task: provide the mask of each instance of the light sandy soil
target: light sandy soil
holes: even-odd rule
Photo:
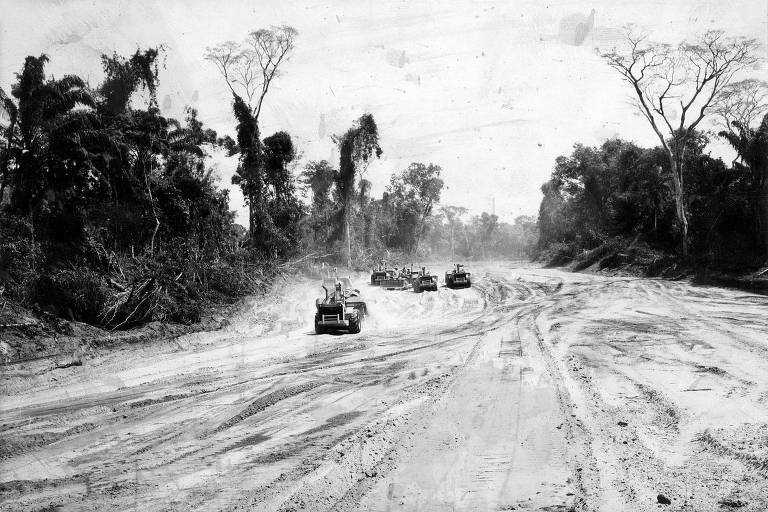
[[[665,281],[576,274],[509,264],[488,264],[472,268],[475,283],[472,289],[420,294],[379,290],[365,285],[366,275],[353,276],[369,301],[370,316],[359,335],[315,335],[311,326],[318,283],[301,278],[286,284],[282,297],[266,307],[253,307],[223,330],[99,353],[80,366],[54,369],[54,361],[43,359],[4,367],[0,387],[0,510],[299,510],[316,511],[575,510],[615,512],[625,510],[768,511],[768,297]],[[659,493],[672,500],[670,505],[658,504]]]

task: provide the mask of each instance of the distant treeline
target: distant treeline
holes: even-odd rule
[[[380,199],[369,196],[370,183],[364,178],[354,185],[353,200],[345,206],[343,198],[344,185],[337,171],[327,161],[309,162],[302,176],[311,192],[311,210],[305,222],[309,232],[304,238],[306,246],[303,251],[331,255],[343,254],[351,249],[353,265],[363,268],[375,264],[378,260],[456,258],[464,260],[469,259],[529,257],[537,244],[536,218],[521,216],[511,225],[500,221],[496,215],[484,212],[480,215],[469,216],[467,209],[453,206],[440,206],[439,201],[443,185],[440,166],[432,164],[412,163],[408,168],[390,177],[390,181]],[[348,229],[344,219],[345,211],[349,220]]]

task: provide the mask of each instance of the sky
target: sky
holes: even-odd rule
[[[0,0],[0,87],[8,90],[26,55],[46,53],[51,59],[46,71],[56,77],[74,72],[96,85],[101,81],[100,54],[111,53],[132,54],[136,49],[164,44],[167,49],[158,96],[162,114],[182,119],[185,105],[197,108],[201,122],[223,134],[235,135],[230,93],[213,64],[202,59],[206,48],[228,40],[241,41],[249,31],[273,25],[290,25],[299,30],[295,50],[271,88],[260,120],[263,137],[283,129],[291,134],[301,156],[299,170],[305,161],[325,159],[337,166],[339,157],[330,136],[345,132],[362,113],[372,112],[379,127],[383,155],[366,170],[375,195],[383,192],[391,174],[406,168],[411,161],[441,165],[445,184],[441,203],[467,207],[473,213],[492,210],[504,220],[538,213],[541,184],[547,180],[557,156],[569,153],[575,142],[594,145],[617,135],[647,146],[658,143],[652,130],[631,104],[630,90],[597,55],[596,49],[610,50],[622,37],[622,27],[631,24],[649,33],[653,39],[673,44],[708,29],[724,29],[729,35],[756,38],[768,48],[768,2],[764,0],[725,2],[718,0],[496,1],[364,1],[165,0],[161,1]],[[222,187],[231,188],[232,207],[245,225],[247,212],[240,192],[229,183],[237,161],[219,154],[211,158]],[[725,144],[714,143],[712,154],[729,157]],[[751,73],[765,79],[765,68]]]

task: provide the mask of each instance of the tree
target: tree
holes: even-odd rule
[[[242,97],[246,103],[251,108],[254,119],[258,122],[264,99],[274,78],[278,77],[280,67],[295,47],[295,40],[298,34],[295,28],[285,25],[251,31],[243,43],[228,41],[207,49],[203,57],[215,64],[233,95]]]
[[[296,153],[291,138],[287,132],[280,131],[264,139],[265,184],[266,188],[265,193],[267,200],[267,210],[274,226],[273,238],[270,242],[272,251],[281,254],[286,254],[295,249],[298,241],[299,231],[299,221],[303,214],[304,209],[302,204],[295,195],[295,181],[288,167],[294,160]]]
[[[646,35],[633,33],[628,27],[626,35],[626,48],[603,54],[604,60],[631,86],[637,101],[637,108],[649,123],[667,154],[674,191],[676,214],[680,229],[680,246],[683,257],[688,255],[688,221],[684,183],[684,171],[685,151],[688,140],[709,112],[715,99],[732,81],[736,74],[756,63],[758,59],[755,55],[758,45],[757,40],[742,38],[727,38],[722,31],[707,31],[692,42],[682,42],[677,47],[649,42]],[[679,103],[679,110],[672,104]]]
[[[280,131],[264,139],[265,167],[265,184],[272,187],[272,192],[275,198],[282,200],[286,200],[287,188],[290,181],[290,174],[287,166],[294,160],[296,153],[290,135],[286,132]]]
[[[737,152],[737,158],[733,163],[734,167],[746,166],[752,174],[752,201],[755,205],[754,211],[759,235],[759,242],[763,249],[764,260],[768,262],[768,126],[766,118],[768,114],[768,83],[754,79],[746,79],[732,84],[722,90],[716,99],[714,109],[724,130],[720,131],[718,135],[726,139]],[[756,128],[754,123],[762,118],[762,122]]]
[[[307,163],[302,174],[302,181],[308,187],[312,194],[310,226],[312,230],[315,243],[325,245],[330,241],[332,234],[331,220],[334,207],[334,202],[331,196],[332,187],[336,179],[337,171],[325,160],[320,161],[311,161]]]
[[[0,148],[0,206],[3,202],[6,188],[11,178],[11,166],[12,156],[11,151],[13,144],[18,143],[18,109],[13,101],[1,87],[0,90],[0,112],[4,112],[8,120],[8,124],[5,126],[0,125],[0,131],[5,140],[5,145]]]
[[[733,127],[752,127],[755,121],[759,121],[768,111],[768,82],[750,78],[729,84],[720,91],[712,105],[712,111],[718,118],[720,126],[730,133],[735,133]]]
[[[416,251],[427,225],[427,220],[431,214],[435,204],[439,201],[441,191],[444,183],[440,176],[442,169],[435,164],[411,163],[407,169],[398,174],[391,177],[387,191],[395,216],[397,231],[395,239],[399,240],[400,246],[408,252]]]
[[[240,162],[232,183],[240,186],[249,206],[249,226],[252,245],[259,241],[265,250],[264,241],[274,237],[273,222],[265,205],[264,188],[264,163],[263,147],[259,133],[259,119],[264,100],[274,79],[279,76],[279,70],[295,47],[296,30],[288,25],[251,31],[243,43],[229,41],[206,49],[204,58],[214,63],[233,96],[233,109],[237,122],[237,151],[229,144],[230,153],[240,152]]]
[[[718,134],[727,140],[737,152],[742,163],[734,162],[734,168],[747,167],[752,175],[752,192],[756,199],[756,216],[760,241],[763,251],[764,262],[768,262],[768,114],[764,114],[760,124],[756,129],[737,120],[732,120],[730,131],[722,131]]]
[[[102,55],[101,59],[106,78],[97,91],[101,97],[100,106],[103,110],[114,115],[124,114],[130,105],[131,96],[138,90],[146,90],[149,94],[149,107],[157,107],[157,101],[156,92],[159,81],[158,76],[158,61],[164,51],[165,47],[161,46],[150,48],[144,51],[138,50],[128,60],[114,52],[112,56]]]
[[[451,206],[445,206],[440,209],[449,224],[450,248],[451,260],[455,260],[455,248],[454,235],[456,226],[461,222],[460,218],[467,213],[467,209],[463,207]]]
[[[88,155],[83,146],[85,138],[93,134],[95,121],[89,108],[94,107],[94,101],[83,80],[76,76],[68,75],[58,80],[45,78],[44,68],[49,59],[45,54],[39,57],[27,56],[22,70],[12,88],[12,95],[17,99],[17,106],[11,107],[13,102],[6,98],[8,106],[14,112],[14,129],[18,126],[18,132],[9,132],[7,158],[13,158],[17,170],[11,177],[11,208],[22,215],[32,214],[45,202],[59,206],[63,197],[56,192],[76,194],[73,188],[66,192],[65,187],[85,186],[86,171],[90,165],[86,162]],[[76,112],[75,107],[87,107]]]
[[[379,158],[382,153],[379,143],[378,129],[372,114],[366,113],[361,116],[350,129],[342,135],[333,137],[334,142],[338,145],[340,153],[340,161],[339,170],[336,176],[336,185],[339,201],[339,237],[346,240],[347,266],[351,267],[352,250],[349,217],[355,190],[356,179],[358,175],[362,177],[372,157]]]
[[[481,234],[483,259],[485,259],[487,254],[487,249],[492,236],[498,226],[498,216],[494,214],[489,214],[483,211],[477,223],[479,225]]]

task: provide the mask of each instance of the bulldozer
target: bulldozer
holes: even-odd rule
[[[412,280],[412,288],[414,292],[433,291],[437,291],[438,287],[438,275],[433,275],[423,266],[421,270]]]
[[[471,287],[471,274],[464,269],[464,265],[460,264],[455,264],[453,269],[445,273],[445,283],[448,288],[466,288]]]
[[[398,273],[397,269],[387,269],[382,266],[375,270],[371,274],[371,285],[390,290],[403,288],[406,283],[402,276]]]
[[[323,280],[322,286],[325,292],[325,297],[316,299],[315,332],[319,334],[346,331],[354,334],[360,332],[363,320],[367,314],[367,304],[360,296],[359,290],[352,288],[349,278],[328,278]]]

